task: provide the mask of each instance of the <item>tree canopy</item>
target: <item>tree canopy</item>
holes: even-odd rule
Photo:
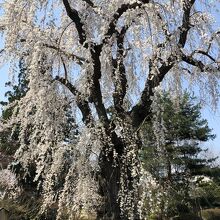
[[[5,129],[20,125],[19,140],[19,147],[14,157],[24,170],[23,178],[27,177],[33,164],[36,168],[33,181],[38,184],[38,188],[44,197],[42,212],[46,211],[47,207],[57,204],[58,208],[57,219],[62,218],[62,211],[66,211],[71,220],[76,213],[83,211],[95,211],[98,219],[143,219],[145,197],[140,192],[145,187],[149,189],[150,185],[144,183],[153,181],[150,175],[145,175],[139,158],[139,152],[142,146],[139,134],[140,127],[152,110],[157,111],[157,106],[152,106],[155,92],[159,86],[164,86],[177,95],[182,87],[190,85],[206,97],[212,97],[210,101],[214,104],[218,102],[219,58],[219,28],[215,21],[215,7],[218,2],[213,1],[208,4],[201,0],[158,1],[152,0],[114,0],[110,2],[105,0],[78,0],[74,1],[62,0],[13,0],[1,2],[2,13],[0,21],[0,28],[3,35],[4,47],[1,51],[1,57],[4,62],[10,62],[11,75],[22,57],[27,69],[28,90],[24,97],[9,106],[16,104],[11,117],[6,123],[1,123],[0,128]],[[79,129],[77,140],[73,142],[66,141],[66,124],[76,123]],[[71,110],[75,115],[75,120],[70,122],[65,108],[71,104]],[[61,185],[59,181],[61,175],[64,180]],[[150,202],[150,189],[148,194]],[[142,181],[144,176],[147,181]]]

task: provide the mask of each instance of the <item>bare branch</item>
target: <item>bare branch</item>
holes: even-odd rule
[[[212,56],[208,54],[209,53],[201,50],[196,50],[190,55],[192,56],[196,53],[198,53],[206,56],[214,62],[217,62]]]
[[[216,62],[214,63],[218,66],[216,67],[211,68],[210,66],[206,65],[201,61],[196,59],[191,56],[188,56],[184,54],[182,56],[182,60],[187,63],[200,69],[201,72],[210,71],[217,70],[215,71],[220,71],[220,67],[218,63]]]
[[[62,85],[66,86],[69,90],[75,97],[76,99],[76,103],[81,112],[83,116],[83,119],[82,119],[85,124],[88,124],[93,123],[93,118],[91,113],[91,109],[90,109],[88,101],[82,98],[82,94],[68,81],[69,80],[62,77],[56,75],[55,80],[59,81]]]

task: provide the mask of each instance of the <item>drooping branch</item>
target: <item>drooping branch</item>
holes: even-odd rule
[[[187,40],[187,36],[189,31],[193,26],[190,22],[190,16],[191,10],[195,2],[195,0],[189,0],[191,1],[185,0],[184,0],[183,5],[183,12],[182,25],[177,28],[180,31],[178,45],[181,49],[182,48],[185,46]],[[167,23],[165,21],[159,12],[157,12],[156,15],[160,21],[161,23],[163,32],[166,40],[163,42],[158,44],[157,46],[158,50],[159,48],[163,49],[166,47],[167,43],[171,41],[172,39],[172,34],[169,32]]]
[[[212,45],[213,41],[217,35],[220,35],[220,31],[218,31],[214,33],[211,37],[209,41],[209,45],[208,46],[207,51],[208,53]]]
[[[171,40],[171,36],[173,36],[169,33],[168,26],[168,25],[166,21],[162,16],[159,11],[156,13],[156,15],[160,21],[162,26],[162,29],[164,33],[167,43],[168,42]],[[165,45],[165,43],[161,43],[163,44],[158,44],[158,47],[164,47]]]
[[[79,37],[79,41],[81,45],[82,45],[86,48],[88,48],[88,44],[86,42],[85,44],[86,40],[86,34],[83,26],[85,25],[83,24],[79,15],[78,11],[72,8],[71,7],[68,0],[63,0],[63,3],[65,7],[67,14],[70,18],[75,24]]]
[[[150,112],[150,107],[152,102],[151,97],[154,93],[154,88],[156,88],[161,82],[165,76],[172,68],[177,61],[178,63],[178,59],[175,53],[171,53],[171,54],[166,60],[162,61],[160,59],[161,65],[162,66],[158,67],[157,66],[157,62],[155,63],[153,62],[158,60],[157,54],[153,59],[155,60],[150,61],[149,66],[149,72],[145,85],[145,87],[141,95],[141,97],[138,103],[133,108],[130,113],[132,118],[133,124],[137,128],[143,121]],[[183,3],[183,12],[182,25],[178,28],[180,31],[178,46],[182,49],[185,45],[187,40],[187,36],[189,31],[191,27],[190,20],[190,16],[191,10],[195,2],[195,0],[191,0],[189,1],[185,0]],[[159,48],[165,48],[165,44],[160,44],[156,46]],[[169,36],[165,31],[166,38],[169,40]],[[166,31],[166,29],[163,30]]]
[[[90,107],[88,101],[87,101],[83,98],[81,93],[68,81],[69,80],[59,76],[56,76],[55,79],[56,80],[58,81],[67,88],[68,88],[70,92],[74,95],[76,99],[76,103],[82,114],[83,118],[83,122],[87,125],[93,123],[93,119]]]
[[[68,80],[68,74],[66,65],[62,56],[61,55],[61,60],[63,65],[64,71],[65,80]]]

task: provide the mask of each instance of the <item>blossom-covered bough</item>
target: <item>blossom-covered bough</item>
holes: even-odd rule
[[[15,156],[25,171],[26,177],[33,162],[36,167],[34,181],[38,182],[38,187],[44,197],[42,212],[55,203],[59,205],[57,218],[61,218],[64,209],[72,219],[77,212],[93,210],[97,212],[97,219],[144,219],[147,197],[151,202],[149,193],[155,184],[150,175],[144,174],[139,157],[141,146],[139,134],[141,124],[146,120],[151,110],[152,100],[157,87],[162,83],[174,93],[178,93],[188,84],[193,85],[205,95],[212,96],[215,104],[218,98],[219,59],[219,31],[211,13],[218,1],[211,2],[191,0],[115,0],[111,1],[101,0],[11,0],[0,3],[3,11],[0,25],[4,39],[4,48],[1,53],[3,59],[10,63],[12,73],[19,59],[24,59],[28,70],[29,89],[25,97],[18,101],[12,119],[3,125],[7,127],[20,123],[20,146]],[[71,105],[79,131],[78,136],[66,141],[65,128],[69,121],[65,110],[67,105]]]

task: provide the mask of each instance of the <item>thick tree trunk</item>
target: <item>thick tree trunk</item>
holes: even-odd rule
[[[103,150],[100,155],[99,162],[100,170],[99,181],[100,189],[100,193],[104,198],[104,204],[98,212],[98,219],[107,220],[122,220],[131,219],[139,220],[139,216],[137,212],[137,204],[138,198],[137,187],[139,180],[139,174],[135,176],[133,171],[138,169],[139,165],[138,154],[137,147],[139,142],[134,134],[130,129],[128,133],[124,134],[123,141],[115,135],[113,139],[114,144],[110,148],[106,147],[107,150]],[[115,158],[113,152],[113,148],[117,155]],[[129,152],[135,152],[133,155]],[[134,217],[127,217],[132,216]]]
[[[100,162],[100,177],[99,181],[100,187],[100,192],[101,194],[104,198],[104,203],[103,205],[98,212],[98,216],[97,219],[100,220],[118,220],[122,219],[120,215],[121,212],[119,203],[118,198],[119,191],[120,187],[120,167],[114,165],[114,161],[112,153],[110,153],[107,158],[106,154],[101,155]]]

